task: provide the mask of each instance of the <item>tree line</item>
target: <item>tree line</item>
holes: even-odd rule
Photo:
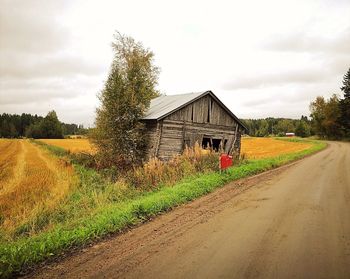
[[[88,130],[83,127],[83,125],[71,124],[67,124],[59,121],[57,115],[55,111],[50,111],[45,117],[24,113],[20,115],[16,114],[10,114],[6,113],[0,114],[0,137],[7,138],[18,138],[22,137],[35,138],[62,138],[66,135],[79,135],[86,134]]]
[[[343,93],[343,97],[333,94],[328,100],[321,96],[317,97],[310,105],[311,116],[314,130],[316,134],[322,138],[333,139],[338,139],[345,138],[350,139],[350,67],[347,72],[343,78],[342,85],[340,88]]]
[[[287,132],[295,133],[296,136],[305,137],[316,135],[321,138],[328,139],[341,139],[343,138],[350,139],[350,67],[349,69],[343,78],[341,89],[343,93],[343,98],[336,94],[333,94],[328,100],[319,95],[310,105],[310,118],[303,116],[299,119],[274,118],[256,119],[242,119],[248,129],[248,133],[250,136],[263,137],[271,135],[284,136]]]
[[[295,133],[295,135],[302,137],[306,137],[314,135],[314,131],[312,127],[312,122],[307,116],[302,116],[300,119],[274,118],[271,117],[263,119],[242,119],[242,120],[248,129],[247,133],[251,136],[259,137],[263,137],[271,135],[280,136],[285,136],[286,133]]]

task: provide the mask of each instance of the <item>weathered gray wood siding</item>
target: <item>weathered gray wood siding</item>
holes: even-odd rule
[[[168,116],[154,126],[154,123],[148,132],[150,139],[149,157],[156,156],[163,160],[168,160],[173,156],[182,152],[186,146],[192,146],[197,142],[201,145],[203,137],[222,140],[222,142],[226,142],[225,148],[225,152],[230,152],[232,149],[234,154],[239,156],[240,148],[241,127],[236,122],[211,96],[207,95]],[[231,148],[234,143],[234,149]]]
[[[156,156],[156,151],[158,144],[160,134],[160,130],[161,128],[160,123],[155,120],[144,121],[145,127],[145,137],[148,141],[148,147],[146,150],[146,157],[149,158]]]
[[[235,125],[235,121],[211,96],[207,95],[179,110],[168,116],[166,119],[173,120],[179,120],[188,122],[199,123],[209,123],[215,125],[227,126],[231,127]]]

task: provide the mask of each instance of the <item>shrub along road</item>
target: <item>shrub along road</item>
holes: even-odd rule
[[[178,208],[128,232],[99,243],[61,261],[39,270],[31,276],[42,278],[70,278],[87,277],[126,278],[291,278],[348,278],[350,273],[350,143],[331,142],[329,148],[305,159],[254,177],[234,182],[210,194]]]

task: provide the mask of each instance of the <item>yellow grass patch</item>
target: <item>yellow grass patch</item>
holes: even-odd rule
[[[241,154],[245,156],[246,158],[251,159],[258,159],[272,157],[295,152],[301,151],[309,148],[311,145],[310,143],[298,142],[291,142],[279,140],[272,138],[253,138],[247,137],[249,138],[242,138],[241,149]]]
[[[78,139],[79,138],[76,138],[72,139],[43,139],[39,140],[47,144],[55,146],[60,147],[71,152],[72,153],[82,152],[95,153],[95,149],[88,139],[84,138]]]
[[[14,176],[15,168],[15,167],[17,163],[17,156],[20,154],[21,146],[20,142],[6,139],[0,139],[0,193],[2,190],[8,182]]]
[[[54,208],[65,196],[71,187],[76,183],[77,179],[74,173],[72,166],[61,160],[52,156],[47,152],[27,140],[11,140],[9,145],[16,150],[11,160],[10,166],[4,164],[0,165],[0,173],[5,172],[9,175],[0,177],[0,182],[2,187],[0,190],[0,216],[2,224],[0,224],[2,228],[8,231],[12,231],[15,227],[32,218],[46,209]],[[0,147],[0,155],[8,154],[12,149],[1,142]]]

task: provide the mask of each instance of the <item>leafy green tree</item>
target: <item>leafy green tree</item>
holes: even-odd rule
[[[325,112],[326,102],[324,98],[325,97],[318,96],[315,101],[311,102],[310,107],[311,114],[310,115],[312,119],[313,127],[314,130],[316,134],[322,137],[325,137],[326,133],[325,128],[323,124],[326,118]]]
[[[40,123],[39,126],[41,131],[42,131],[45,138],[63,138],[63,133],[61,124],[59,120],[55,111],[50,111],[46,116]]]
[[[305,125],[305,130],[308,137],[308,133],[312,134],[311,126],[311,122],[306,116],[302,116],[300,120],[294,119],[278,118],[274,118],[270,117],[265,119],[244,119],[242,120],[245,124],[248,129],[248,134],[251,136],[262,136],[275,135],[284,136],[286,132],[295,132],[296,127],[298,126],[300,121],[304,121],[303,125]]]
[[[343,79],[343,85],[341,88],[344,94],[344,99],[340,99],[340,115],[339,120],[343,133],[345,136],[350,138],[350,68],[349,68]]]
[[[38,138],[63,138],[63,135],[62,126],[59,120],[55,111],[50,111],[39,123],[32,124],[26,131],[26,135],[27,137]]]
[[[267,120],[263,119],[262,121],[261,119],[261,123],[256,135],[256,136],[260,137],[264,137],[269,135],[269,126]]]
[[[316,134],[324,138],[329,138],[333,139],[340,138],[342,134],[341,133],[340,125],[339,120],[341,112],[340,111],[340,107],[339,103],[340,103],[338,96],[334,94],[329,100],[325,100],[324,97],[317,97],[315,101],[310,104],[311,117],[312,117],[314,129]]]
[[[297,125],[295,129],[295,132],[296,136],[305,137],[311,136],[310,135],[310,128],[306,121],[304,120],[300,120]]]
[[[286,133],[291,132],[295,132],[295,127],[293,121],[294,120],[288,119],[283,119],[277,123],[276,128],[276,133],[280,136],[284,136]]]
[[[339,119],[341,115],[340,106],[340,102],[339,97],[335,94],[333,94],[326,103],[325,110],[325,119],[323,125],[324,125],[327,138],[331,138],[338,139],[342,137],[341,125],[340,124]]]
[[[6,137],[10,138],[17,137],[21,137],[25,136],[32,137],[34,133],[35,138],[44,138],[48,136],[44,129],[48,128],[43,125],[38,125],[45,119],[41,116],[24,113],[20,115],[16,114],[10,114],[4,113],[0,115],[0,137]],[[89,131],[81,125],[71,124],[60,123],[64,135],[69,134],[85,134]],[[61,137],[57,123],[58,122],[54,119],[58,117],[51,114],[51,120],[46,122],[50,122],[51,121],[51,124],[45,124],[52,127],[52,123],[56,123],[56,131],[54,137]],[[58,135],[56,132],[58,131]]]
[[[102,105],[97,110],[93,140],[98,148],[98,158],[100,158],[100,167],[107,167],[114,166],[118,168],[127,168],[142,161],[147,143],[144,134],[144,126],[140,121],[150,104],[151,99],[159,95],[158,91],[154,88],[157,86],[159,70],[154,64],[154,55],[149,49],[145,49],[141,43],[136,41],[130,37],[116,33],[114,42],[112,44],[114,52],[114,57],[107,80],[103,89],[99,96]]]
[[[342,83],[343,83],[343,87],[342,85],[341,89],[344,93],[344,97],[346,98],[350,98],[350,67],[345,75],[344,75]]]

